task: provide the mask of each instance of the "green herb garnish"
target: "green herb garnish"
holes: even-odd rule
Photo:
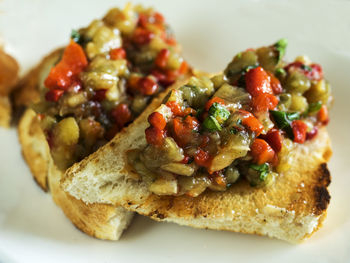
[[[282,59],[285,53],[287,45],[288,45],[288,43],[287,39],[283,38],[284,39],[280,39],[276,44],[275,42],[274,46],[278,52],[278,62],[276,63],[279,63]]]
[[[312,71],[312,68],[310,66],[306,65],[303,64],[301,67],[302,69],[307,71],[310,72]]]
[[[222,129],[221,125],[220,124],[215,117],[214,117],[210,115],[211,116],[209,116],[204,120],[203,125],[205,128],[211,132],[216,131],[221,131]]]
[[[283,130],[287,133],[289,137],[293,139],[294,137],[291,125],[291,122],[300,118],[300,114],[297,112],[291,112],[291,113],[280,111],[275,111],[271,110],[270,112],[278,128]]]
[[[219,103],[215,102],[216,103],[213,103],[209,110],[209,115],[213,116],[218,122],[222,124],[223,123],[230,117],[230,112],[226,109],[227,108]]]
[[[266,163],[265,163],[261,165],[251,164],[249,165],[249,169],[250,168],[258,172],[259,172],[259,180],[261,181],[265,181],[269,173],[269,165]]]
[[[238,134],[238,132],[237,128],[233,127],[231,127],[230,132],[230,134],[236,134],[234,135]]]

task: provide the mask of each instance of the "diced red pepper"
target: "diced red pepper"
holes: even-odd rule
[[[167,66],[167,62],[170,55],[170,51],[169,50],[165,48],[166,49],[162,49],[158,54],[155,60],[155,64],[160,68],[165,68]]]
[[[277,129],[272,129],[265,135],[261,137],[272,147],[272,149],[277,153],[281,151],[282,147],[282,137],[281,132]]]
[[[182,111],[181,107],[178,102],[174,101],[168,101],[166,104],[166,106],[170,108],[172,112],[175,116],[181,116],[183,115],[183,111]]]
[[[191,134],[193,130],[197,131],[199,127],[199,123],[197,119],[196,118],[191,116],[187,116],[184,121],[179,117],[174,118],[173,123],[174,140],[181,146],[185,146],[190,142],[192,137]]]
[[[164,17],[161,13],[157,12],[155,12],[153,16],[156,24],[163,24],[165,21]]]
[[[251,102],[251,106],[253,107],[254,112],[266,112],[266,111],[275,109],[279,101],[277,97],[271,94],[263,93],[253,97]]]
[[[119,127],[120,128],[124,127],[125,124],[131,121],[132,117],[131,111],[130,110],[127,104],[121,103],[115,108],[111,111],[111,115]]]
[[[255,139],[251,146],[251,153],[253,157],[253,161],[259,165],[263,164],[267,162],[270,163],[274,161],[275,156],[275,152],[271,147],[265,140],[257,138],[258,139]]]
[[[196,117],[188,115],[185,119],[184,122],[187,128],[192,131],[198,131],[199,125],[200,125],[198,119]]]
[[[195,160],[194,158],[196,164],[203,167],[208,167],[210,166],[211,158],[208,152],[203,150],[200,147],[196,153],[195,158]]]
[[[154,145],[158,145],[158,146],[162,145],[165,137],[164,130],[161,130],[155,127],[151,126],[146,129],[145,132],[146,139],[148,143]]]
[[[281,93],[282,93],[283,89],[282,90],[282,86],[278,78],[274,76],[275,75],[270,72],[267,72],[268,76],[269,74],[270,80],[270,84],[274,94],[277,95]]]
[[[53,90],[49,90],[45,95],[45,99],[48,101],[53,102],[57,102],[63,94],[64,92],[64,90],[58,89],[51,89]]]
[[[158,90],[158,86],[156,82],[150,77],[148,76],[149,77],[144,77],[139,80],[138,86],[139,86],[138,88],[141,93],[145,95],[153,95]]]
[[[258,119],[251,113],[243,110],[239,110],[239,111],[242,115],[242,124],[248,129],[256,134],[256,136],[259,136],[264,129],[264,127]]]
[[[110,57],[112,60],[125,59],[126,57],[126,51],[122,47],[120,48],[112,49],[110,52]]]
[[[44,83],[47,88],[51,89],[55,89],[59,88],[62,89],[66,89],[70,87],[79,73],[87,66],[88,62],[86,57],[84,51],[81,46],[73,41],[72,40],[66,48],[64,52],[61,60],[56,66],[52,68],[49,74]]]
[[[307,132],[306,136],[306,140],[311,140],[315,137],[316,137],[318,133],[318,129],[315,125],[311,131]]]
[[[192,109],[194,108],[188,107],[183,111],[183,114],[184,116],[189,115],[195,115],[196,114],[196,110]]]
[[[299,143],[301,144],[305,142],[306,138],[306,135],[308,127],[307,126],[303,121],[299,120],[294,120],[291,125],[294,137],[294,142]]]
[[[181,75],[183,75],[187,73],[189,69],[188,63],[185,61],[183,61],[180,66],[178,70],[178,73]]]
[[[262,67],[255,67],[257,68],[250,69],[245,75],[246,89],[252,96],[256,96],[262,93],[274,94],[270,83],[270,77]]]
[[[181,162],[181,163],[186,164],[188,164],[189,160],[190,162],[190,157],[187,155],[185,155],[182,161]]]
[[[137,27],[134,32],[132,38],[133,42],[139,45],[144,45],[150,43],[150,42],[154,37],[154,33],[146,29],[139,27]]]
[[[161,113],[157,112],[153,112],[148,118],[148,122],[153,126],[161,130],[163,130],[164,129],[166,125],[166,121],[164,117]]]
[[[226,104],[224,100],[218,97],[214,97],[212,98],[206,103],[205,108],[206,111],[209,111],[210,108],[214,103],[218,103],[224,105]]]
[[[106,89],[103,89],[95,91],[95,93],[92,99],[93,101],[97,101],[99,102],[103,101],[106,97],[106,93],[107,91]]]
[[[148,16],[145,14],[139,14],[138,25],[145,28],[149,22],[148,21]]]
[[[326,106],[327,105],[322,105],[322,106],[317,115],[318,121],[321,122],[322,125],[327,125],[329,121],[329,117],[328,110]]]

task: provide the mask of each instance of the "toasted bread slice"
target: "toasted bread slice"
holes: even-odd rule
[[[0,126],[9,127],[10,124],[12,111],[9,96],[10,93],[14,87],[16,82],[17,82],[18,76],[19,67],[15,59],[8,55],[4,51],[0,50],[0,108]]]
[[[130,223],[134,214],[120,207],[115,207],[108,205],[87,205],[80,201],[64,193],[59,187],[59,181],[63,173],[56,168],[51,157],[49,148],[45,137],[36,118],[34,111],[27,109],[19,121],[18,132],[24,158],[28,165],[34,178],[41,188],[45,191],[51,190],[52,197],[57,205],[61,207],[63,211],[76,227],[89,235],[102,239],[114,240],[118,240],[124,230]],[[25,108],[36,102],[40,99],[40,89],[45,77],[52,66],[59,60],[63,49],[57,49],[47,56],[20,81],[13,95],[15,109]]]
[[[316,138],[301,145],[294,144],[293,153],[292,168],[281,174],[272,186],[265,188],[252,188],[246,180],[242,180],[232,186],[226,192],[219,192],[207,191],[195,198],[184,196],[161,196],[155,195],[148,191],[148,186],[142,181],[136,181],[132,179],[135,172],[126,162],[126,152],[131,149],[142,148],[146,145],[144,131],[148,126],[147,117],[160,105],[160,99],[154,101],[138,119],[106,145],[90,156],[68,169],[62,183],[63,189],[73,196],[88,204],[99,203],[118,205],[160,221],[174,222],[181,225],[262,235],[278,238],[293,243],[300,242],[310,235],[320,227],[326,215],[326,211],[330,198],[327,188],[330,182],[330,175],[326,163],[331,155],[330,141],[326,129],[322,128]]]
[[[18,128],[19,138],[22,147],[23,155],[32,173],[34,178],[44,190],[50,189],[53,198],[56,204],[61,207],[63,211],[76,227],[89,235],[103,239],[114,240],[118,240],[124,229],[128,226],[132,219],[133,213],[122,208],[104,204],[95,204],[87,205],[80,200],[78,200],[61,190],[59,186],[59,182],[63,173],[56,168],[51,157],[49,147],[45,137],[41,129],[35,113],[31,109],[27,109],[20,120]]]

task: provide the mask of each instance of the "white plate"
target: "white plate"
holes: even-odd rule
[[[22,158],[15,130],[0,129],[0,262],[194,262],[350,262],[350,221],[349,190],[350,182],[349,169],[350,145],[349,141],[350,121],[349,101],[350,95],[350,1],[229,1],[191,1],[187,0],[165,1],[145,1],[159,9],[172,25],[190,63],[200,69],[215,72],[222,70],[236,52],[247,48],[270,44],[282,37],[290,39],[287,56],[290,60],[299,54],[308,54],[313,60],[322,64],[326,75],[334,87],[335,104],[332,110],[329,129],[333,142],[334,154],[329,166],[334,179],[330,187],[332,197],[327,218],[323,228],[304,244],[295,246],[281,241],[255,236],[224,232],[200,230],[164,223],[158,223],[138,216],[119,242],[101,241],[87,236],[77,230],[53,203],[50,196],[42,192],[34,182]],[[0,4],[0,33],[7,43],[7,49],[21,62],[23,73],[40,60],[41,56],[58,46],[67,43],[71,29],[86,25],[92,18],[100,17],[113,5],[124,6],[124,1],[101,0],[93,1],[2,0]]]

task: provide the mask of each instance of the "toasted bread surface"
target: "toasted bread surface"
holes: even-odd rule
[[[224,192],[207,191],[196,198],[185,196],[158,196],[149,192],[146,184],[142,181],[136,181],[132,179],[135,172],[126,162],[126,152],[131,149],[142,148],[146,145],[144,130],[148,127],[147,116],[159,106],[161,99],[153,101],[143,114],[109,143],[87,158],[68,169],[62,183],[64,190],[87,203],[101,203],[118,205],[160,221],[161,220],[199,228],[206,228],[264,235],[281,239],[294,243],[300,242],[316,230],[322,223],[325,217],[330,198],[327,188],[330,182],[330,176],[326,163],[331,155],[330,141],[326,129],[321,129],[317,137],[303,144],[294,144],[292,162],[292,166],[287,172],[280,174],[276,181],[271,187],[261,188],[253,188],[243,179]]]
[[[19,67],[15,59],[0,49],[0,126],[9,127],[10,124],[12,111],[10,102],[9,95],[11,91],[14,88],[16,81],[17,83]]]
[[[104,204],[86,204],[80,200],[78,200],[66,193],[61,189],[59,183],[63,172],[57,169],[51,157],[49,148],[34,111],[27,109],[21,119],[18,128],[19,137],[22,147],[23,155],[32,173],[34,178],[45,191],[50,189],[53,199],[57,205],[61,207],[63,211],[76,227],[89,235],[102,239],[114,240],[118,240],[124,229],[128,226],[132,219],[133,213],[122,208]]]

